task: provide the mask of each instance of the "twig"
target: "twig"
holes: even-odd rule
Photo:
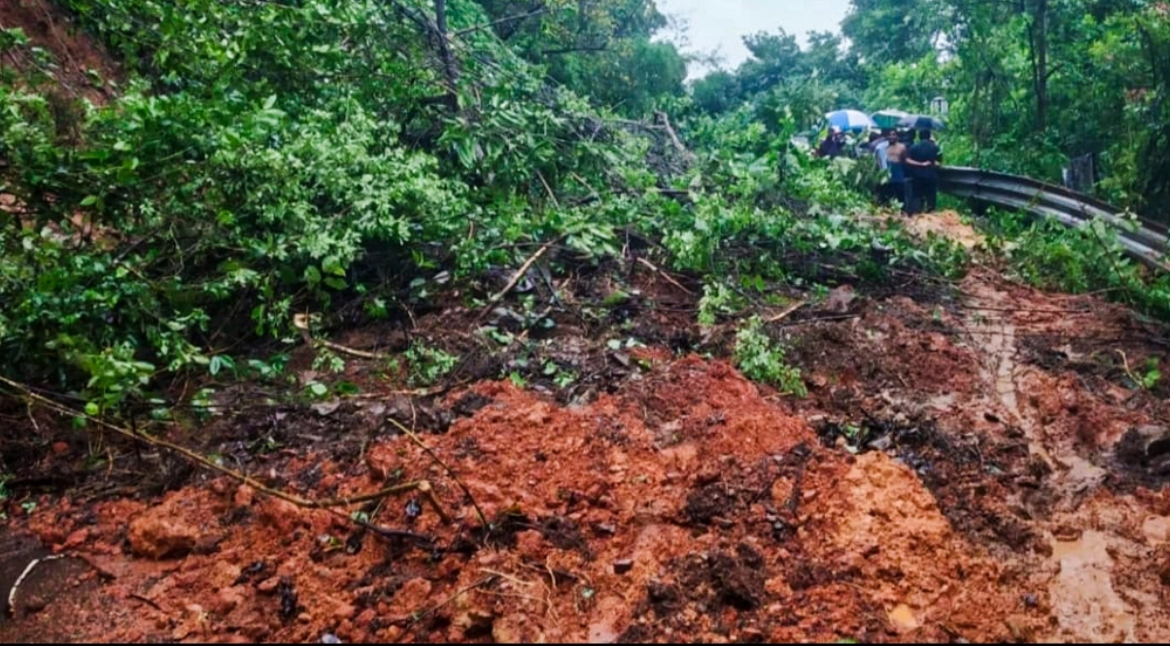
[[[424,480],[399,484],[370,493],[323,500],[311,500],[268,487],[246,475],[215,463],[191,450],[168,441],[151,436],[143,432],[137,432],[69,408],[31,391],[28,387],[0,375],[0,382],[20,392],[26,397],[41,403],[61,414],[87,420],[121,435],[157,448],[168,449],[209,470],[219,473],[253,488],[259,493],[283,500],[302,508],[326,510],[333,514],[353,521],[351,517],[336,508],[349,506],[415,490],[423,492],[424,496],[430,489],[430,483]]]
[[[397,625],[406,624],[406,629],[395,641],[401,641],[419,622],[442,609],[464,594],[488,584],[498,578],[494,575],[490,575],[478,581],[455,592],[442,602],[423,612],[416,612],[406,617],[390,620],[390,624]]]
[[[372,360],[385,360],[389,356],[384,354],[360,350],[352,348],[326,340],[313,338],[310,331],[308,316],[302,313],[296,313],[293,318],[293,324],[296,329],[300,330],[303,338],[310,347],[317,346],[321,346],[339,352],[361,358]]]
[[[445,511],[436,496],[432,487],[428,481],[420,481],[418,490],[427,500],[445,524],[452,524],[454,521]]]
[[[477,324],[490,310],[490,308],[496,304],[508,294],[519,282],[532,266],[550,247],[561,239],[561,236],[544,244],[533,254],[532,254],[514,274],[506,286],[499,292],[490,298],[488,302],[484,307],[480,314],[476,319]]]
[[[26,410],[28,418],[34,429],[39,436],[41,433],[40,427],[36,421],[32,408],[32,401],[27,399],[26,404]]]
[[[642,257],[638,257],[637,261],[660,275],[670,283],[689,295],[695,294],[664,271],[649,261]]]
[[[785,324],[788,326],[794,326],[819,323],[824,322],[834,322],[861,318],[861,315],[857,314],[848,314],[844,315],[838,315],[813,318]]]
[[[560,205],[559,201],[546,180],[542,173],[539,170],[535,173],[544,187],[554,205],[559,209]]]
[[[668,115],[662,111],[655,111],[655,117],[661,121],[661,126],[667,133],[675,149],[690,161],[694,159],[693,154],[687,150],[678,137],[671,125]]]
[[[1134,383],[1139,389],[1145,389],[1144,381],[1140,379],[1131,371],[1125,351],[1119,349],[1114,350],[1119,354],[1123,362],[1123,368],[1126,374]]]
[[[542,7],[526,13],[508,16],[486,23],[477,25],[459,30],[454,32],[453,36],[460,37],[488,28],[511,22],[523,20],[545,13],[548,8]]]
[[[766,324],[774,323],[782,320],[790,315],[808,303],[805,301],[797,301],[787,307],[779,313],[765,320]]]
[[[437,464],[443,468],[469,499],[479,518],[484,529],[488,531],[488,522],[486,516],[475,500],[469,489],[459,478],[453,469],[440,459],[436,453],[420,439],[418,435],[393,418],[386,418],[432,458]],[[430,500],[434,501],[434,496],[432,491]]]
[[[132,592],[127,594],[128,598],[140,601],[150,606],[160,612],[166,612],[158,603],[142,594]]]

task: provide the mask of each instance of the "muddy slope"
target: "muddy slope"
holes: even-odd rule
[[[1170,578],[1170,516],[1166,384],[1137,385],[1147,360],[1168,360],[1166,332],[1096,298],[1043,294],[980,270],[947,289],[909,290],[919,297],[829,299],[777,321],[769,329],[804,372],[811,394],[796,401],[750,383],[724,362],[672,351],[672,339],[703,337],[681,316],[654,309],[674,287],[646,285],[620,328],[648,341],[646,349],[606,351],[610,330],[563,323],[542,352],[582,371],[569,393],[534,378],[524,390],[507,381],[480,380],[433,401],[384,394],[308,410],[247,411],[207,428],[214,450],[267,484],[314,499],[356,496],[398,483],[427,480],[440,509],[417,491],[330,511],[299,508],[221,478],[190,477],[161,497],[102,496],[97,503],[44,496],[30,515],[13,511],[7,532],[32,535],[85,566],[43,571],[41,587],[17,592],[18,617],[0,622],[4,641],[72,640],[187,641],[720,641],[1165,641],[1170,635],[1164,597]],[[425,450],[387,419],[424,426]],[[419,318],[421,328],[460,320],[456,311]],[[284,449],[241,450],[249,437],[253,447],[270,439]]]

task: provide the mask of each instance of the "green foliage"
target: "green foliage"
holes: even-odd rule
[[[1104,8],[1079,0],[1054,5],[1062,21],[1053,21],[1053,56],[1065,63],[1049,76],[1053,112],[1094,114],[1093,124],[1052,121],[1046,132],[1032,133],[1031,58],[1020,38],[1036,16],[997,21],[991,10],[932,0],[927,15],[892,0],[859,2],[845,29],[852,45],[831,34],[810,34],[806,48],[785,32],[748,38],[752,58],[733,73],[712,74],[683,96],[686,59],[655,36],[667,23],[652,0],[548,1],[523,11],[503,0],[448,0],[446,40],[433,37],[432,1],[160,2],[153,0],[67,0],[80,25],[99,36],[123,61],[129,77],[108,105],[61,101],[13,71],[0,78],[0,147],[3,190],[15,196],[30,226],[0,230],[0,372],[79,393],[94,414],[114,414],[128,402],[158,403],[162,379],[186,372],[282,381],[293,312],[360,312],[387,319],[400,298],[414,304],[431,298],[440,267],[456,282],[489,269],[514,268],[546,241],[581,263],[618,254],[626,230],[662,241],[674,269],[692,272],[705,282],[698,319],[705,326],[748,309],[780,287],[804,289],[842,282],[888,281],[896,269],[960,275],[968,259],[960,247],[937,238],[916,242],[899,227],[868,219],[877,172],[872,160],[820,160],[792,141],[833,108],[870,103],[916,110],[940,92],[953,99],[948,161],[979,161],[1052,175],[1071,151],[1106,146],[1113,175],[1103,188],[1134,203],[1158,204],[1162,180],[1137,177],[1166,158],[1166,83],[1151,67],[1170,40],[1154,9]],[[1164,284],[1145,289],[1138,269],[1118,259],[1116,242],[1095,246],[1100,231],[1024,230],[1013,254],[1023,275],[1038,284],[1081,291],[1113,286],[1154,312],[1167,305]],[[800,382],[755,322],[742,329],[735,354],[746,373],[794,392]],[[458,359],[435,348],[415,344],[406,353],[411,384],[433,384],[451,372]],[[662,126],[629,122],[666,108],[689,152],[678,153]],[[24,33],[0,31],[0,51],[43,57]],[[1146,87],[1133,101],[1080,85],[1100,77],[1119,87]],[[234,353],[267,338],[276,341],[269,360]],[[525,301],[524,326],[552,325],[533,302]],[[928,44],[945,33],[956,56],[941,62]],[[576,375],[544,364],[545,378],[568,385]],[[305,387],[309,398],[345,394],[315,382]],[[98,240],[87,240],[75,223],[81,216],[93,224]],[[323,351],[318,362],[340,368],[341,358]],[[211,407],[210,391],[196,398]]]
[[[408,363],[409,369],[409,382],[413,385],[429,386],[434,384],[447,375],[458,363],[458,358],[440,349],[415,342],[407,350],[404,355]]]
[[[734,356],[735,364],[744,375],[751,379],[771,385],[785,394],[793,394],[802,397],[807,396],[807,390],[801,378],[800,370],[787,364],[784,349],[767,335],[762,329],[763,325],[758,316],[753,316],[746,321],[737,332]]]
[[[1147,362],[1144,372],[1140,373],[1140,384],[1143,389],[1148,390],[1153,390],[1161,380],[1162,374],[1159,368],[1159,363],[1157,358],[1151,357]]]
[[[1107,291],[1112,298],[1124,301],[1150,314],[1161,317],[1170,316],[1170,277],[1163,275],[1149,280],[1144,267],[1124,255],[1115,227],[1097,218],[1083,227],[1069,228],[1049,219],[1029,224],[1020,216],[995,211],[990,218],[993,234],[992,247],[1002,249],[1011,261],[1013,269],[1026,281],[1041,288],[1076,293]]]

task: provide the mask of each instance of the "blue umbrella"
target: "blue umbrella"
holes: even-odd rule
[[[838,127],[845,131],[861,132],[877,127],[874,121],[869,116],[862,112],[855,110],[839,110],[825,114],[830,126]]]

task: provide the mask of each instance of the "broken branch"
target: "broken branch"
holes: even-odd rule
[[[490,309],[507,295],[519,282],[537,260],[546,253],[549,248],[560,240],[562,236],[545,243],[533,254],[529,257],[515,273],[505,287],[499,292],[490,298],[477,320],[482,318]]]
[[[663,277],[663,278],[676,287],[689,295],[693,295],[693,292],[685,287],[680,283],[664,271],[646,259],[639,257],[638,256],[637,261]]]
[[[38,402],[61,414],[86,420],[128,438],[157,448],[169,450],[208,470],[219,473],[248,486],[261,494],[282,500],[304,509],[321,509],[356,524],[356,520],[338,508],[417,490],[433,502],[433,494],[429,482],[422,480],[394,485],[372,493],[321,500],[311,500],[269,487],[246,475],[220,465],[191,450],[168,441],[135,431],[70,408],[38,394],[21,384],[0,375],[0,382],[14,389],[29,400]],[[436,506],[436,510],[445,520],[450,518]],[[374,529],[379,532],[384,532],[379,528]]]
[[[419,438],[417,434],[392,418],[387,419],[418,446],[441,467],[443,468],[467,497],[476,511],[482,526],[486,531],[489,525],[485,515],[468,488],[459,478],[453,469],[440,459],[436,453]],[[434,495],[432,491],[430,500],[434,501]],[[428,482],[428,491],[430,487]]]
[[[806,304],[806,301],[797,301],[787,307],[779,313],[765,320],[768,324],[777,322],[786,318]]]

